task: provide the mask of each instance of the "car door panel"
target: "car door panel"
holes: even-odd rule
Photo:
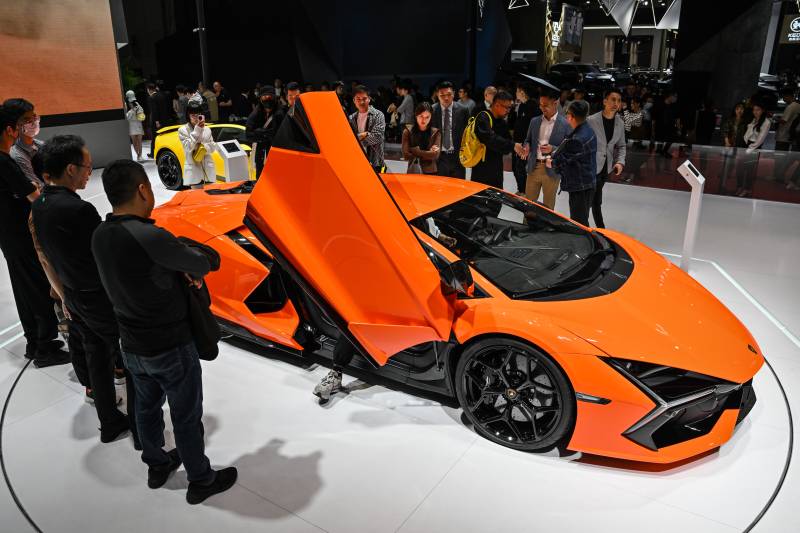
[[[352,133],[333,93],[312,93],[302,97],[302,113],[307,116],[320,153],[284,149],[273,144],[262,175],[248,203],[247,217],[287,262],[341,318],[357,347],[379,365],[384,365],[392,355],[405,348],[427,341],[449,339],[454,309],[441,290],[439,273],[427,257],[418,240],[381,180],[372,169]]]

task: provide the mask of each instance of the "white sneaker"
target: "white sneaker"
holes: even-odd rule
[[[313,394],[318,397],[323,401],[327,402],[334,393],[342,390],[342,374],[334,370],[331,370],[314,389]]]

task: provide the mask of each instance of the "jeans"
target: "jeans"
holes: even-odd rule
[[[195,345],[190,343],[153,356],[145,357],[123,350],[124,361],[132,376],[136,391],[136,418],[142,449],[142,461],[149,466],[157,469],[169,463],[169,458],[164,450],[164,433],[163,406],[166,399],[169,403],[178,453],[186,469],[189,481],[204,484],[213,482],[215,474],[205,453],[203,418],[202,370]]]
[[[570,218],[579,223],[589,227],[589,213],[594,194],[594,188],[580,191],[574,191],[568,192],[569,196]]]

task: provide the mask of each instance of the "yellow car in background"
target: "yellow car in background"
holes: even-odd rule
[[[168,190],[178,190],[182,185],[183,181],[184,151],[179,139],[178,130],[183,124],[161,128],[157,131],[153,151],[160,180]],[[225,123],[217,124],[210,123],[206,125],[211,129],[213,140],[217,143],[236,139],[248,156],[248,166],[251,180],[255,179],[255,170],[250,159],[251,146],[246,140],[245,129],[243,125]],[[216,151],[211,154],[215,164],[217,181],[226,181],[224,163],[220,154]]]

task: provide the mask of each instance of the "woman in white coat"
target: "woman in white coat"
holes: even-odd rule
[[[203,103],[201,97],[193,96],[187,104],[186,117],[187,123],[180,127],[178,131],[179,138],[184,150],[183,185],[192,188],[203,188],[204,183],[212,183],[216,181],[216,168],[211,154],[218,149],[216,144],[213,140],[210,128],[206,127]]]
[[[747,145],[746,156],[744,167],[744,174],[738,181],[736,195],[740,197],[748,197],[752,195],[753,184],[757,177],[757,172],[760,156],[760,152],[766,139],[772,124],[763,105],[759,103],[754,102],[752,108],[753,118],[752,122],[748,125],[744,136],[744,140]]]

